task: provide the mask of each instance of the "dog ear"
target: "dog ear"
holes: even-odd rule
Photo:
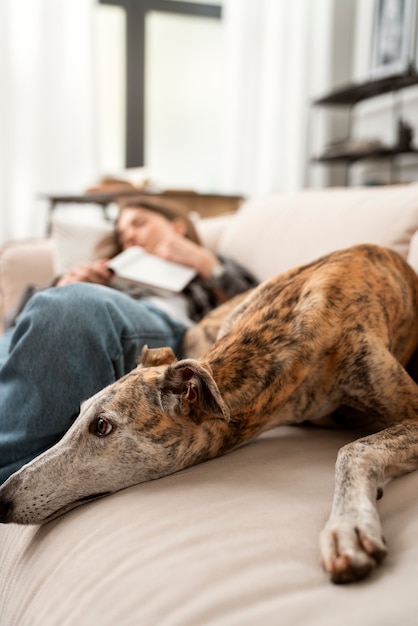
[[[173,416],[187,416],[195,422],[200,423],[207,419],[221,419],[229,422],[230,415],[227,407],[212,376],[212,371],[209,364],[191,359],[185,359],[169,367],[159,378],[157,383],[160,389],[162,407],[167,414]]]
[[[145,345],[142,350],[140,355],[137,361],[137,364],[142,367],[151,367],[161,365],[170,364],[176,362],[177,360],[171,348],[167,347],[149,349],[147,345]]]

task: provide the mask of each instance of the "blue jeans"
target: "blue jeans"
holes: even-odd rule
[[[135,300],[113,289],[91,284],[77,283],[68,286],[48,289],[35,295],[28,303],[18,318],[16,326],[0,338],[0,484],[13,472],[58,441],[70,426],[79,412],[81,402],[133,369],[138,355],[145,343],[152,347],[170,346],[178,355],[185,327],[146,301]]]

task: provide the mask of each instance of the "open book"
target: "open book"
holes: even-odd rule
[[[168,295],[181,292],[196,275],[196,270],[173,262],[162,259],[155,255],[147,253],[141,247],[133,246],[124,251],[110,260],[107,265],[115,274],[118,278],[129,282],[133,282],[143,286],[149,288],[157,294]]]

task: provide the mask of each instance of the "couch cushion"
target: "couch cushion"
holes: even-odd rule
[[[52,259],[56,248],[53,239],[44,239],[28,239],[6,243],[0,250],[0,318],[8,315],[17,304],[25,288],[30,284],[41,286],[48,283],[53,278],[53,268]],[[3,325],[0,321],[0,333]]]
[[[217,250],[221,236],[228,226],[235,218],[234,214],[231,213],[213,217],[202,218],[194,217],[194,222],[199,236],[203,245],[212,250]]]
[[[384,532],[391,553],[369,580],[347,587],[331,585],[319,564],[318,536],[330,511],[334,478],[334,466],[338,448],[356,435],[352,432],[310,428],[283,427],[272,431],[228,455],[156,481],[144,483],[82,507],[40,528],[0,524],[0,621],[1,625],[52,626],[187,626],[366,626],[412,625],[417,623],[416,581],[418,573],[418,500],[411,496],[418,489],[418,471],[389,483],[379,506]]]
[[[322,190],[306,190],[291,194],[278,193],[249,200],[240,209],[235,218],[226,227],[219,241],[219,252],[231,256],[251,269],[261,281],[290,268],[309,261],[329,252],[361,243],[373,243],[383,245],[398,251],[404,258],[408,258],[409,244],[418,227],[418,184],[375,188],[333,188]]]

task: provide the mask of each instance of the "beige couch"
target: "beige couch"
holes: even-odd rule
[[[338,448],[356,435],[350,432],[287,427],[272,431],[231,454],[151,483],[139,485],[78,509],[44,527],[0,526],[0,625],[5,626],[137,626],[336,626],[374,626],[413,625],[417,624],[418,532],[418,473],[408,475],[388,485],[379,508],[390,553],[385,562],[367,581],[346,587],[332,586],[320,568],[317,538],[330,510],[334,464]],[[418,271],[418,185],[391,188],[306,191],[289,196],[279,194],[247,201],[236,214],[197,223],[205,242],[251,267],[261,280],[328,251],[364,241],[382,244],[398,250]],[[24,282],[46,280],[58,266],[65,267],[62,231],[57,228],[53,240],[8,246],[0,255],[0,284],[6,309],[13,304]],[[25,253],[29,262],[22,279],[15,272],[22,272]]]

